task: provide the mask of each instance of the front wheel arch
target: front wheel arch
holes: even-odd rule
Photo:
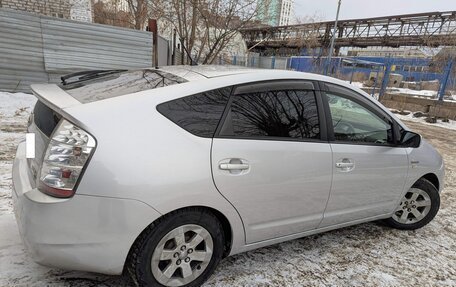
[[[429,173],[424,175],[419,179],[417,181],[421,179],[425,179],[432,183],[437,190],[440,190],[440,185],[438,177],[433,173]]]
[[[419,191],[412,191],[414,188],[425,192],[430,203],[430,210],[426,211],[424,206],[428,206],[428,204],[424,205],[418,205],[419,202],[416,197],[406,197],[407,193],[405,194],[396,210],[390,218],[383,220],[388,226],[398,229],[407,230],[412,230],[420,228],[428,224],[436,215],[440,207],[440,198],[439,191],[433,183],[421,176],[413,185],[409,190],[409,193],[419,194]],[[415,216],[415,212],[410,210],[423,208],[420,212],[425,213],[424,218],[420,218],[418,222],[413,222],[411,217],[411,222],[403,222],[400,220],[408,220],[410,211]],[[396,218],[405,213],[406,217]]]

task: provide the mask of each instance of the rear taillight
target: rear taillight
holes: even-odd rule
[[[45,193],[54,197],[67,198],[73,196],[75,192],[76,185],[82,172],[94,150],[96,143],[94,138],[82,129],[67,121],[62,119],[51,136],[51,138],[44,157],[40,175],[40,190]]]

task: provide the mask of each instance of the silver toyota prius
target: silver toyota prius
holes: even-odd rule
[[[385,107],[361,90],[335,78],[290,71],[264,70],[217,66],[174,66],[150,69],[85,71],[63,76],[61,84],[31,85],[38,100],[28,125],[28,133],[34,133],[36,140],[19,144],[13,168],[13,199],[18,226],[25,245],[36,262],[54,267],[111,274],[129,273],[138,286],[198,286],[208,279],[222,258],[245,251],[317,233],[374,220],[382,220],[391,227],[408,230],[422,227],[431,221],[439,210],[441,191],[444,185],[444,163],[438,152],[419,135],[411,131]],[[26,157],[26,149],[34,147],[35,157]]]

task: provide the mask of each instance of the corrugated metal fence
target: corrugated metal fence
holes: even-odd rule
[[[38,82],[48,82],[48,77],[44,68],[43,45],[42,40],[40,18],[27,13],[14,13],[0,9],[0,90],[13,91],[26,91],[31,83]]]
[[[152,36],[150,32],[114,27],[105,25],[85,23],[37,15],[5,9],[0,9],[0,90],[9,91],[29,91],[30,84],[40,82],[58,82],[61,75],[80,70],[91,69],[141,68],[152,66]],[[166,65],[168,57],[168,42],[159,36],[159,65]]]

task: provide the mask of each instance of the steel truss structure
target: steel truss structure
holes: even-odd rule
[[[456,46],[456,11],[447,11],[379,17],[366,19],[339,20],[336,31],[337,37],[335,43],[336,49],[349,46],[354,47],[383,46],[395,47],[404,46],[426,46],[435,47],[445,45]],[[322,47],[328,48],[334,29],[334,21],[327,21],[294,25],[273,27],[268,26],[244,28],[241,32],[248,47],[253,51],[262,51],[270,49],[296,49]]]

